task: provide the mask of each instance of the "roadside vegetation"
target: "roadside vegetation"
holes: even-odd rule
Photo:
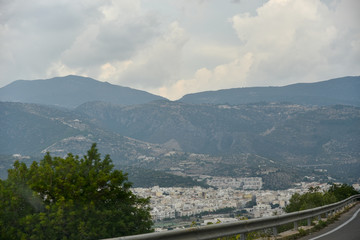
[[[333,184],[326,192],[321,192],[319,188],[315,187],[316,188],[309,188],[309,192],[302,194],[296,193],[292,196],[290,200],[290,204],[285,207],[285,212],[289,213],[292,212],[304,210],[308,209],[322,206],[340,201],[345,199],[353,195],[359,194],[359,192],[355,190],[352,186],[345,184]]]

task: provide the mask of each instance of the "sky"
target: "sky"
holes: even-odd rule
[[[282,86],[300,82],[315,82],[339,77],[360,75],[360,1],[354,0],[145,0],[0,0],[0,88],[18,79],[26,80],[43,79],[71,74],[90,77],[100,81],[147,91],[174,100],[181,98],[185,94],[204,91],[242,87],[263,86]]]

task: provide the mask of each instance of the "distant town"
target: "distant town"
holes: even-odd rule
[[[205,225],[214,223],[238,221],[242,219],[265,217],[284,214],[283,208],[288,204],[291,197],[294,193],[302,194],[308,191],[312,188],[322,191],[328,190],[331,185],[327,183],[311,182],[301,182],[297,184],[295,188],[274,191],[270,190],[261,190],[262,183],[262,179],[258,177],[240,178],[218,177],[212,177],[207,180],[207,184],[213,186],[209,188],[203,188],[198,186],[190,188],[174,187],[165,188],[157,186],[149,188],[133,188],[132,191],[136,194],[142,197],[151,197],[151,215],[155,223],[164,221],[169,221],[177,219],[187,219],[188,221],[183,221],[179,224],[175,224],[175,228],[183,228],[192,224]],[[170,229],[166,226],[155,228],[156,231],[162,231]],[[359,184],[354,184],[354,189],[360,190]],[[199,222],[199,216],[201,216],[201,220]]]

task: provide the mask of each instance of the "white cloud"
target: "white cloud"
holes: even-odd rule
[[[1,3],[0,14],[2,22],[0,23],[1,47],[0,69],[4,73],[3,78],[8,78],[12,77],[30,79],[38,76],[47,77],[44,73],[61,73],[63,68],[69,69],[63,72],[92,73],[97,72],[96,68],[110,61],[116,60],[120,61],[128,59],[140,48],[159,35],[158,23],[156,17],[141,9],[139,1],[116,1],[112,0],[102,1],[91,0],[87,1],[76,1],[60,0],[55,2],[38,0],[30,1],[15,0],[10,2]],[[53,69],[59,65],[59,70]]]
[[[354,49],[344,47],[355,40],[357,35],[352,33],[346,40],[342,37],[344,33],[344,28],[348,28],[343,24],[340,24],[335,12],[331,10],[324,4],[320,1],[286,0],[271,0],[258,9],[256,16],[251,16],[247,14],[237,15],[232,18],[233,26],[243,44],[240,49],[245,53],[250,51],[253,55],[254,61],[251,72],[248,78],[248,85],[252,86],[257,85],[282,85],[302,81],[316,81],[336,76],[347,75],[359,73],[354,63],[355,71],[348,71],[351,69],[349,65],[342,65],[337,52],[341,52],[347,58],[354,54]],[[356,31],[359,32],[358,26]]]
[[[175,99],[186,93],[235,87],[252,86],[284,85],[297,82],[307,82],[324,80],[334,77],[359,74],[360,70],[358,65],[360,56],[359,25],[359,16],[354,9],[358,9],[359,1],[341,1],[334,4],[332,8],[320,1],[286,0],[271,0],[258,8],[255,15],[244,13],[233,16],[230,21],[240,41],[235,52],[236,57],[226,63],[220,64],[210,69],[205,67],[197,70],[191,78],[183,79],[154,90],[153,92]],[[214,48],[215,53],[218,48]]]
[[[97,16],[97,12],[93,10],[97,5],[88,0],[86,4],[81,1],[70,5],[68,1],[58,1],[54,2],[37,0],[29,1],[13,0],[15,1],[1,1],[0,12],[1,19],[0,24],[0,32],[1,38],[0,50],[2,57],[0,60],[0,71],[2,72],[1,83],[12,81],[21,78],[28,79],[44,77],[48,67],[58,60],[58,56],[72,43],[77,34],[90,20]]]
[[[174,81],[174,80],[178,73],[181,65],[181,58],[182,48],[187,40],[186,32],[181,28],[177,22],[173,22],[168,27],[164,32],[164,33],[139,50],[126,61],[114,61],[102,66],[101,73],[102,80],[106,80],[116,82],[128,86],[146,88],[150,88],[162,86],[165,83]]]
[[[92,24],[88,25],[77,37],[70,48],[63,52],[61,58],[64,63],[70,66],[75,67],[81,66],[85,68],[89,68],[98,67],[105,62],[114,60],[121,61],[129,58],[140,48],[145,44],[158,35],[158,22],[155,16],[142,12],[138,1],[113,1],[107,2],[109,3],[98,8],[102,15],[102,17]]]
[[[232,88],[236,87],[245,86],[246,82],[247,76],[253,63],[253,58],[251,53],[248,53],[241,58],[237,58],[231,62],[226,64],[219,65],[211,70],[206,68],[202,68],[196,71],[193,78],[180,80],[174,83],[157,89],[153,89],[152,92],[164,96],[168,97],[170,99],[175,100],[180,98],[187,93],[191,93],[203,91],[214,90],[228,88]]]

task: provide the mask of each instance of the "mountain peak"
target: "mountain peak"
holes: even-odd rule
[[[69,108],[74,108],[86,102],[93,101],[102,101],[125,105],[139,104],[164,99],[163,97],[157,96],[144,91],[134,89],[111,84],[107,82],[103,82],[87,77],[72,75],[61,77],[55,77],[50,79],[28,80],[18,80],[0,89],[0,101],[20,102],[53,105]]]

